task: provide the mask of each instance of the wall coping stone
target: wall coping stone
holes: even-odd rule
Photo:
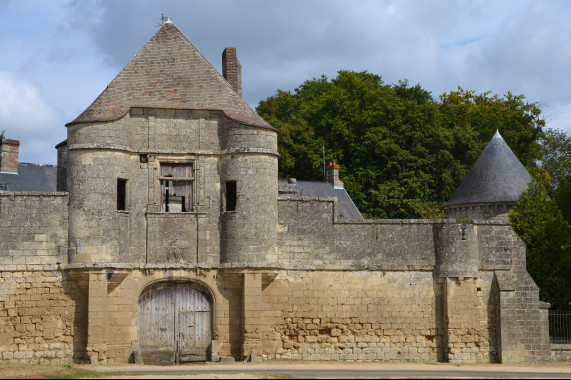
[[[109,269],[142,270],[157,270],[178,269],[193,270],[197,269],[206,270],[215,270],[236,269],[253,270],[257,269],[264,270],[292,271],[337,272],[369,271],[374,272],[398,272],[417,271],[430,272],[434,270],[434,266],[412,265],[406,265],[402,267],[389,266],[385,265],[352,265],[346,268],[332,267],[310,268],[300,265],[278,266],[271,263],[267,264],[259,263],[254,264],[248,263],[234,263],[215,265],[201,265],[191,266],[172,263],[168,264],[142,264],[116,263],[76,263],[72,264],[61,264],[59,268],[63,271],[76,270]],[[52,266],[52,270],[58,269],[57,266]]]
[[[0,193],[0,197],[4,197],[9,196],[9,197],[22,196],[36,196],[38,197],[45,196],[64,197],[69,195],[69,192],[65,191],[57,191],[53,192],[43,191],[4,191]]]

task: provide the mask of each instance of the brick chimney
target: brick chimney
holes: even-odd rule
[[[1,152],[0,161],[0,172],[5,173],[9,173],[18,174],[18,151],[20,143],[18,140],[2,139],[0,142],[0,148]]]
[[[226,47],[222,54],[222,70],[223,76],[237,93],[242,96],[241,64],[238,61],[235,47]]]
[[[326,182],[331,184],[336,188],[343,188],[344,186],[343,182],[339,179],[339,170],[340,166],[334,161],[330,162],[326,168]]]

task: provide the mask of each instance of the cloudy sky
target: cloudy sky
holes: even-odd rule
[[[571,1],[559,0],[286,0],[0,0],[0,132],[5,131],[6,138],[20,139],[20,161],[56,164],[55,145],[66,138],[66,125],[86,109],[158,29],[162,14],[170,16],[175,24],[217,69],[221,71],[221,54],[225,46],[235,46],[242,66],[243,97],[254,109],[259,101],[275,94],[277,89],[293,90],[306,80],[323,75],[333,79],[339,70],[367,71],[381,75],[386,83],[395,83],[402,78],[426,88],[437,98],[440,94],[462,88],[482,92],[523,94],[529,102],[540,102],[549,128],[571,131]]]

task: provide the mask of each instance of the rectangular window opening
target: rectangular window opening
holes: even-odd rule
[[[225,182],[225,196],[226,204],[225,211],[234,211],[236,210],[237,198],[237,190],[236,181],[229,181]]]
[[[182,164],[176,163],[161,163],[160,170],[161,197],[162,209],[165,212],[189,212],[193,211],[193,188],[194,180],[192,163],[186,163]]]
[[[117,180],[117,210],[122,211],[126,211],[127,203],[127,179],[123,179],[119,178]]]

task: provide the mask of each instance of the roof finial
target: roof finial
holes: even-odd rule
[[[498,138],[502,139],[501,135],[500,134],[498,129],[496,129],[496,131],[493,137],[494,138]]]
[[[163,15],[165,14],[161,14],[161,25],[168,24],[172,23],[172,21],[170,17],[166,16]]]

